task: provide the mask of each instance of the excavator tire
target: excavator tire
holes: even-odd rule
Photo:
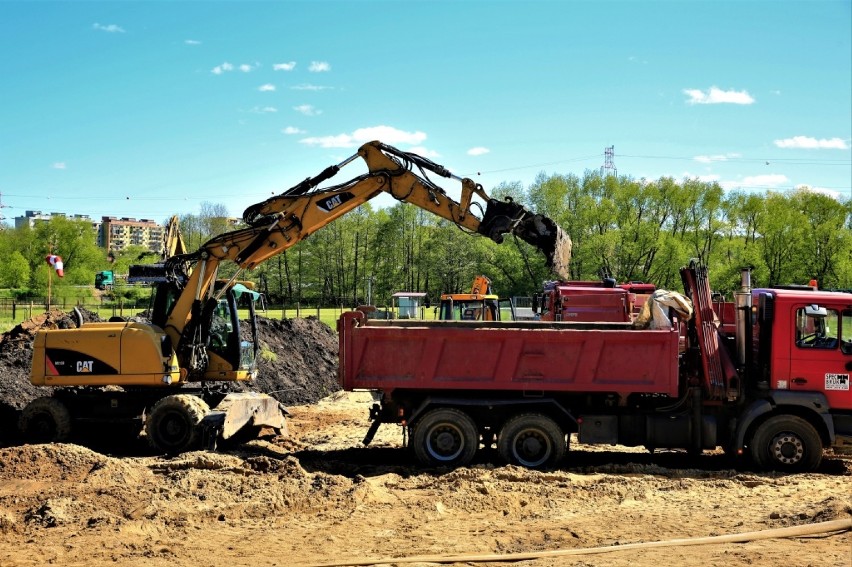
[[[30,402],[23,410],[19,420],[19,429],[25,440],[32,443],[49,443],[66,441],[71,436],[71,416],[67,406],[57,399],[52,397],[40,397]]]
[[[200,422],[209,411],[209,406],[201,399],[196,396],[187,394],[169,395],[161,399],[155,404],[146,418],[145,427],[146,434],[152,446],[163,453],[172,454],[180,453],[198,447],[201,437]]]

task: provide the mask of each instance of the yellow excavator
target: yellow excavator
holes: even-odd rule
[[[470,293],[462,293],[442,294],[440,298],[439,313],[439,320],[500,321],[501,317],[498,295],[494,294],[491,287],[491,281],[487,276],[479,275],[474,278]]]
[[[229,392],[229,382],[249,381],[255,376],[258,345],[253,305],[259,295],[249,282],[239,280],[244,272],[288,249],[319,229],[383,192],[431,212],[475,233],[500,243],[507,232],[541,249],[555,273],[567,273],[571,241],[552,220],[532,213],[513,201],[490,199],[481,186],[421,156],[376,141],[363,144],[357,153],[282,193],[246,209],[242,218],[247,226],[213,238],[192,253],[172,255],[161,264],[134,268],[129,277],[155,283],[150,322],[120,321],[85,323],[77,311],[77,328],[42,330],[35,337],[31,376],[32,384],[54,388],[52,395],[36,399],[23,409],[19,424],[25,439],[44,442],[68,440],[77,425],[93,423],[114,429],[120,422],[143,428],[152,446],[163,453],[177,453],[200,446],[215,447],[216,441],[249,438],[264,426],[284,431],[286,410],[270,395],[251,392]],[[343,183],[325,188],[318,187],[360,156],[366,163],[368,172]],[[429,179],[429,173],[461,182],[461,202],[452,200],[442,188]],[[236,271],[227,281],[218,274],[223,262],[236,264]],[[239,301],[249,308],[249,320],[240,322],[237,310]],[[485,208],[474,200],[474,195],[485,201]],[[481,218],[470,209],[479,207]]]

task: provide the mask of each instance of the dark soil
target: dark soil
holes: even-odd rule
[[[295,319],[275,320],[260,317],[258,321],[258,333],[260,349],[258,364],[258,374],[253,383],[245,385],[244,389],[262,392],[273,396],[285,405],[301,405],[313,403],[341,389],[337,382],[338,352],[339,346],[336,332],[313,317]]]
[[[261,351],[258,362],[258,374],[254,382],[247,384],[235,384],[232,389],[240,391],[250,390],[270,394],[286,406],[310,404],[340,389],[337,383],[337,366],[338,344],[337,335],[332,329],[315,318],[276,320],[258,317],[258,339]],[[34,338],[39,329],[72,328],[76,326],[72,314],[54,310],[22,323],[0,337],[0,443],[7,443],[14,438],[19,411],[34,398],[50,395],[51,389],[31,385],[29,380]],[[82,310],[84,322],[101,321],[98,315]]]

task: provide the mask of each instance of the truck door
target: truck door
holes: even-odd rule
[[[852,392],[850,392],[850,370],[852,370],[852,311],[842,311],[817,305],[804,305],[796,308],[794,320],[795,330],[791,347],[790,362],[789,389],[801,391],[819,391],[824,393],[832,409],[852,409]]]

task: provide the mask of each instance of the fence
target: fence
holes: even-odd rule
[[[51,310],[56,309],[67,312],[76,307],[97,313],[104,318],[115,316],[123,317],[135,315],[147,309],[147,301],[145,304],[121,300],[115,301],[97,301],[93,299],[88,301],[81,301],[77,299],[70,299],[56,298],[48,302],[47,298],[35,298],[27,300],[0,299],[0,320],[16,323]]]

